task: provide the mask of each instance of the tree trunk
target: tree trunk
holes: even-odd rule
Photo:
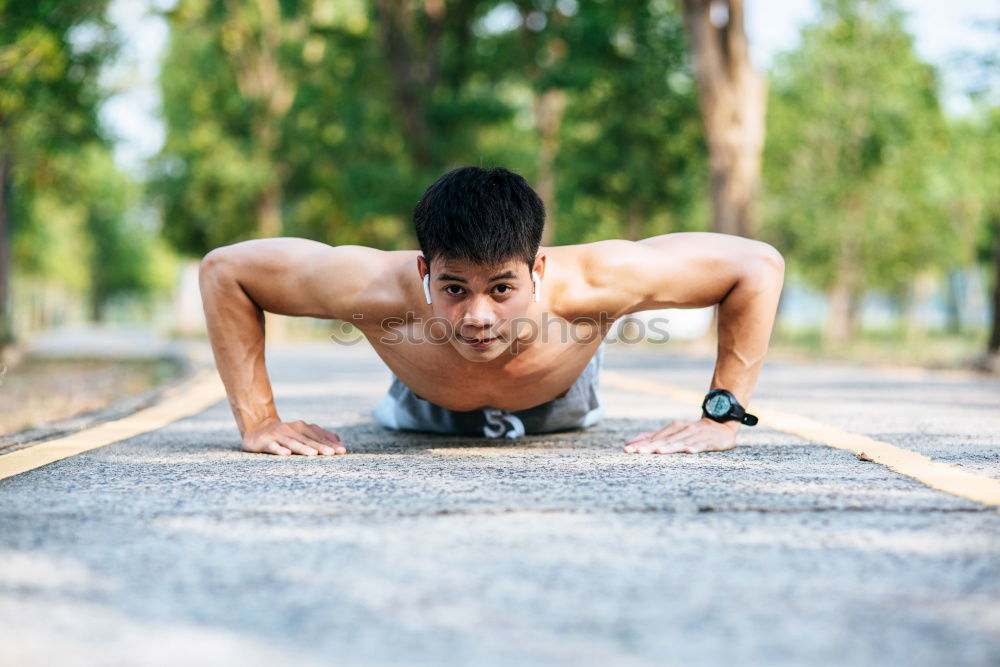
[[[709,152],[714,231],[753,237],[756,231],[753,206],[759,185],[766,104],[766,80],[751,67],[744,25],[743,0],[681,0],[698,88],[701,113]]]
[[[1000,357],[1000,229],[998,229],[996,241],[994,248],[993,265],[994,278],[993,282],[992,301],[992,317],[991,332],[987,346],[987,355],[994,358]],[[996,366],[1000,370],[1000,363]]]
[[[275,181],[264,190],[258,198],[256,207],[257,231],[261,238],[267,238],[281,236],[282,232],[282,214],[281,210],[283,194],[282,186],[280,182]]]
[[[0,359],[2,359],[5,348],[15,340],[11,326],[10,301],[10,286],[12,269],[10,257],[11,251],[13,214],[12,209],[13,204],[12,197],[13,192],[12,181],[12,157],[5,149],[0,155]]]
[[[856,331],[861,292],[859,276],[856,265],[855,258],[849,248],[845,248],[842,253],[834,283],[828,291],[827,317],[823,333],[823,347],[829,349],[849,342],[854,336]]]
[[[538,170],[538,178],[536,189],[544,204],[546,212],[546,222],[541,243],[546,246],[554,244],[556,224],[556,179],[554,166],[559,146],[559,133],[566,104],[566,93],[560,89],[548,89],[536,95],[534,103],[534,114],[536,126],[540,137],[540,144]]]
[[[966,301],[967,277],[964,269],[953,269],[947,273],[946,281],[946,330],[952,334],[960,334],[964,327],[964,314]]]
[[[427,119],[427,108],[431,93],[437,82],[439,74],[440,46],[445,8],[443,0],[423,0],[423,11],[426,28],[421,53],[417,48],[417,32],[413,13],[405,0],[376,0],[380,33],[393,85],[393,98],[396,111],[401,120],[414,164],[420,168],[428,168],[433,164],[432,132]]]
[[[297,87],[293,79],[281,69],[280,52],[285,34],[300,35],[305,32],[307,24],[306,12],[291,21],[283,21],[278,0],[257,0],[251,5],[227,0],[229,19],[227,27],[237,38],[228,50],[235,69],[238,86],[242,95],[256,103],[251,121],[251,129],[258,154],[262,160],[272,166],[274,174],[271,181],[259,195],[256,203],[257,235],[262,238],[280,236],[283,232],[281,211],[283,194],[283,181],[287,174],[287,166],[277,155],[280,142],[280,125],[294,103]]]
[[[105,320],[106,312],[107,298],[100,290],[92,290],[90,297],[90,320],[94,323],[101,323]]]
[[[912,278],[910,282],[909,297],[907,307],[907,324],[906,337],[913,339],[920,339],[925,337],[927,333],[930,302],[935,286],[935,282],[933,274],[926,272],[921,272]]]
[[[637,241],[644,237],[642,224],[645,218],[645,213],[646,207],[640,203],[640,199],[634,198],[629,201],[626,211],[626,218],[625,235],[628,240]]]

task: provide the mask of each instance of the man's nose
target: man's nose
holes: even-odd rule
[[[485,327],[492,326],[496,318],[491,300],[485,296],[477,296],[469,300],[468,305],[463,317],[465,324],[481,327]]]

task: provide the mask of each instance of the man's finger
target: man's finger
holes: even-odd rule
[[[703,441],[705,434],[700,429],[696,429],[689,430],[665,437],[653,439],[650,444],[654,447],[659,446],[669,446],[675,451],[679,451],[692,444]]]
[[[325,456],[331,456],[335,454],[334,448],[324,443],[320,443],[313,440],[311,440],[305,443],[317,450],[318,453]]]
[[[655,433],[653,439],[658,439],[673,436],[685,432],[694,426],[694,424],[690,422],[683,421],[679,422],[674,422],[664,427]]]
[[[689,431],[687,430],[663,437],[658,437],[653,439],[653,444],[659,443],[672,444],[688,444],[700,438],[703,434],[694,429]]]
[[[293,453],[302,455],[311,456],[315,455],[318,453],[316,449],[291,438],[285,438],[279,441]]]
[[[706,441],[688,443],[688,446],[683,450],[691,454],[700,454],[703,452],[720,452],[727,449],[731,449],[737,445],[731,444],[724,445],[716,442]]]
[[[687,443],[665,442],[657,442],[652,447],[652,453],[657,454],[666,454],[683,452],[688,445]]]
[[[317,439],[311,438],[306,435],[302,434],[297,439],[307,446],[315,450],[320,454],[324,455],[328,455],[342,454],[346,453],[346,448],[339,442],[329,445],[322,441]]]
[[[310,424],[308,430],[310,435],[314,438],[328,445],[332,448],[333,453],[343,454],[347,451],[337,435],[326,431],[314,424]]]
[[[676,443],[666,441],[661,438],[654,438],[647,440],[625,445],[624,451],[631,453],[638,453],[643,454],[650,453],[654,453],[657,448],[661,446],[665,446],[668,444],[673,445]]]
[[[317,431],[332,442],[341,442],[340,436],[315,424],[308,425]]]
[[[285,447],[276,442],[272,442],[266,446],[263,452],[281,456],[286,456],[291,455],[291,451]]]
[[[331,436],[331,434],[315,424],[307,424],[306,431],[310,436],[318,440],[332,444],[337,441]]]
[[[639,434],[633,437],[632,439],[628,440],[626,444],[632,444],[636,442],[641,440],[646,439],[656,431],[648,431]]]
[[[678,451],[684,447],[660,440],[653,440],[653,441],[635,446],[635,451],[640,454],[663,453],[671,453],[674,451]],[[661,449],[671,451],[666,451],[660,452]]]
[[[705,430],[698,428],[693,427],[671,434],[664,438],[656,438],[659,440],[664,440],[668,442],[683,442],[686,440],[697,440],[705,437]]]
[[[325,454],[328,450],[332,455],[332,449],[325,444],[311,437],[305,433],[297,433],[294,435],[285,437],[295,442],[298,442],[313,449],[318,453]]]
[[[302,434],[299,438],[300,441],[316,450],[319,453],[325,455],[332,455],[335,453],[333,447],[320,440]]]
[[[694,426],[695,423],[682,420],[675,421],[657,430],[644,432],[629,440],[626,444],[632,444],[644,440],[653,440],[683,432]]]

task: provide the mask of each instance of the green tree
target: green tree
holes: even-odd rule
[[[952,149],[947,167],[950,175],[948,195],[952,213],[959,225],[967,247],[972,247],[975,261],[991,265],[992,317],[985,352],[975,363],[983,369],[1000,372],[1000,186],[1000,60],[1000,54],[995,49],[984,53],[964,52],[961,57],[967,79],[967,92],[973,104],[973,114],[952,124],[950,135]],[[1000,21],[983,22],[978,27],[1000,38]]]
[[[89,316],[96,322],[104,319],[107,306],[113,299],[127,295],[146,296],[156,290],[170,287],[171,276],[164,274],[164,262],[169,262],[157,229],[147,223],[153,217],[141,208],[139,187],[117,168],[107,147],[99,142],[93,141],[50,156],[43,171],[36,176],[23,219],[31,223],[24,226],[15,243],[14,254],[17,259],[18,275],[60,284],[89,297]]]
[[[955,225],[962,238],[966,252],[962,266],[976,262],[990,267],[992,319],[983,358],[978,360],[978,366],[1000,373],[1000,186],[1000,106],[989,106],[982,104],[973,116],[955,123],[952,130],[952,158],[948,165],[951,169],[949,187],[946,194]]]
[[[71,186],[67,194],[87,203],[85,215],[86,232],[92,241],[88,264],[91,319],[103,322],[110,300],[125,295],[144,296],[166,287],[164,276],[158,274],[159,263],[163,261],[163,249],[160,245],[158,230],[144,224],[151,216],[141,208],[138,185],[130,181],[114,164],[108,151],[98,145],[90,145],[74,157],[74,172],[65,179]]]
[[[182,0],[170,14],[171,42],[161,76],[168,140],[157,162],[154,188],[165,213],[165,234],[180,250],[195,254],[244,238],[277,233],[305,236],[330,243],[362,243],[386,248],[413,247],[409,216],[420,193],[446,169],[465,164],[504,165],[522,173],[546,195],[551,220],[561,220],[552,239],[565,243],[605,234],[668,231],[680,209],[701,193],[702,142],[679,14],[668,0],[645,3],[555,3],[544,0],[489,0],[342,2],[307,0],[280,3],[268,10],[275,37],[266,38],[260,23],[266,3]],[[248,37],[227,37],[237,16],[246,16],[252,49],[274,42],[272,70],[288,92],[279,115],[267,116],[269,150],[260,149],[261,100],[240,82],[244,51],[227,46],[227,38],[241,45]],[[280,228],[257,223],[263,201],[274,219],[274,192],[280,192]],[[497,26],[504,14],[514,22]]]
[[[778,59],[772,80],[765,159],[766,217],[761,236],[786,252],[791,268],[828,295],[830,309],[823,340],[830,345],[842,343],[855,334],[857,315],[865,288],[878,287],[903,295],[916,271],[951,266],[957,257],[958,245],[949,233],[946,205],[933,188],[935,157],[947,149],[947,137],[939,103],[935,70],[917,58],[899,12],[890,0],[823,0],[820,20],[804,29],[800,48]]]
[[[241,2],[184,0],[167,14],[172,28],[170,48],[161,73],[168,136],[155,189],[166,196],[167,235],[179,248],[197,253],[245,234],[263,236],[280,234],[284,188],[290,168],[281,149],[289,113],[298,90],[290,71],[292,42],[302,42],[309,25],[307,13],[289,20],[276,0]]]
[[[693,83],[693,75],[682,19],[673,2],[584,4],[580,8],[582,46],[567,65],[573,67],[574,93],[569,104],[558,163],[563,223],[556,239],[567,243],[613,237],[636,239],[661,233],[707,228],[708,218],[704,203],[707,199],[705,145]]]
[[[545,198],[549,215],[547,243],[571,243],[618,236],[633,238],[696,226],[705,219],[692,214],[693,204],[705,195],[704,144],[692,82],[692,73],[681,17],[674,4],[668,1],[609,3],[553,3],[542,0],[523,0],[485,5],[481,20],[474,26],[475,43],[462,60],[478,74],[469,81],[488,80],[515,113],[513,126],[503,126],[505,143],[522,153],[508,152]]]
[[[97,76],[101,66],[114,52],[116,44],[112,30],[103,18],[107,0],[83,0],[69,3],[56,0],[38,0],[31,2],[0,0],[0,350],[11,340],[9,305],[12,246],[21,235],[32,235],[32,228],[46,224],[46,220],[33,218],[31,214],[54,158],[84,142],[98,139],[96,109],[100,99]],[[38,253],[41,249],[30,249],[23,243],[18,246]]]
[[[170,46],[161,76],[168,133],[153,188],[164,204],[167,237],[181,250],[195,254],[244,238],[281,234],[302,235],[332,243],[367,243],[388,248],[410,245],[413,236],[404,222],[423,188],[455,159],[475,154],[475,128],[510,116],[504,107],[462,88],[463,72],[455,53],[447,57],[441,50],[457,48],[472,19],[472,3],[455,3],[456,10],[438,18],[437,4],[382,3],[376,8],[362,1],[317,0],[279,3],[262,0],[234,2],[182,0],[168,15],[172,29]],[[276,84],[260,85],[261,77]]]

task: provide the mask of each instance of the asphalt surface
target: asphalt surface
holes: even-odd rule
[[[743,427],[735,451],[697,455],[634,455],[621,451],[626,438],[676,419],[696,419],[699,407],[604,386],[609,418],[588,430],[506,441],[400,433],[377,427],[369,413],[388,386],[389,373],[368,347],[327,344],[271,347],[267,359],[282,419],[314,421],[339,433],[352,452],[344,457],[277,457],[239,452],[236,427],[225,401],[170,426],[0,481],[0,665],[54,665],[989,665],[1000,665],[1000,512],[944,493],[850,454],[776,430]],[[768,361],[754,395],[756,400],[932,456],[986,476],[1000,477],[1000,380],[961,374]],[[606,369],[706,391],[715,358],[687,358],[618,344],[607,346]]]

